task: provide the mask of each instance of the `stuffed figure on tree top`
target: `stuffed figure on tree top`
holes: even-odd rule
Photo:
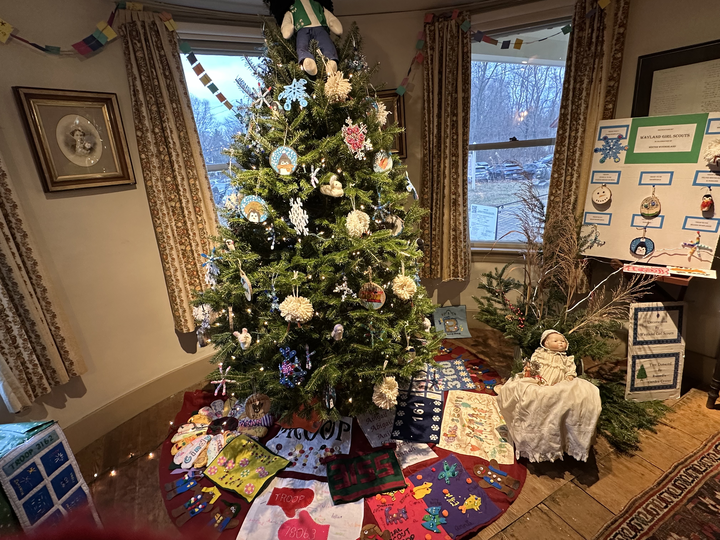
[[[239,82],[253,102],[244,113],[248,131],[238,134],[227,153],[233,161],[231,180],[236,192],[229,197],[224,214],[225,225],[214,252],[203,256],[210,288],[197,298],[196,317],[201,323],[198,333],[210,338],[217,351],[222,389],[242,396],[266,393],[276,414],[333,418],[394,406],[399,388],[432,359],[440,341],[426,318],[435,309],[419,281],[418,225],[424,213],[408,195],[414,189],[400,161],[389,152],[399,129],[369,83],[375,69],[369,68],[361,51],[361,37],[355,24],[342,39],[317,38],[322,27],[312,34],[308,50],[318,72],[312,77],[302,48],[285,39],[277,24],[265,24],[266,57],[251,66],[259,81],[257,90]],[[270,3],[277,20],[286,20],[287,3]],[[341,32],[328,15],[331,3],[322,2],[326,24]],[[316,1],[295,2],[294,18],[300,10],[298,4],[315,6]]]

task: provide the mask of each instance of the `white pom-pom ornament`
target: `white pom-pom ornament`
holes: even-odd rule
[[[403,300],[409,300],[414,296],[417,291],[417,284],[413,279],[405,275],[404,263],[401,263],[401,274],[394,278],[392,284],[393,293],[399,298]]]
[[[399,390],[398,384],[393,376],[383,378],[383,380],[375,385],[372,399],[374,404],[380,408],[385,409],[390,409],[397,404],[397,398]]]
[[[360,237],[365,233],[369,232],[370,218],[367,213],[357,210],[353,210],[348,214],[346,224],[350,236],[356,237]]]
[[[300,324],[308,322],[312,317],[314,313],[313,307],[311,303],[307,298],[300,296],[288,296],[279,306],[281,316],[286,320],[291,323],[295,322]]]

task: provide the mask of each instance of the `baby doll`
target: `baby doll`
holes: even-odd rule
[[[296,43],[299,64],[311,76],[317,75],[317,65],[309,49],[310,40],[316,40],[323,55],[328,58],[327,68],[328,74],[337,71],[338,54],[332,40],[327,32],[327,28],[337,35],[342,34],[343,29],[341,23],[332,13],[333,9],[332,0],[264,0],[280,26],[283,37],[288,40],[295,30],[297,32]]]
[[[526,364],[523,372],[512,378],[503,387],[496,387],[498,393],[497,402],[514,445],[517,458],[525,457],[534,462],[559,459],[566,453],[581,461],[586,460],[595,435],[596,426],[601,410],[601,404],[598,388],[588,381],[578,377],[574,357],[566,354],[568,343],[564,336],[555,330],[546,330],[542,335],[540,345]]]

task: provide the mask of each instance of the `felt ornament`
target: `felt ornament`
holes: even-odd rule
[[[337,175],[333,174],[330,178],[328,184],[320,185],[320,190],[322,194],[333,197],[342,197],[344,194],[343,186],[338,180]]]
[[[367,126],[361,122],[355,125],[349,117],[346,120],[346,124],[342,129],[343,138],[348,148],[355,158],[359,160],[366,160],[365,152],[373,149],[372,143],[367,138]]]
[[[701,211],[704,215],[707,214],[712,214],[714,207],[714,201],[711,193],[703,195],[700,206]]]
[[[394,377],[388,376],[374,386],[372,400],[375,405],[382,409],[390,409],[397,404],[397,398],[399,391],[399,386]]]
[[[332,0],[264,0],[281,29],[282,36],[287,40],[297,31],[296,42],[296,48],[299,64],[309,75],[313,76],[317,74],[317,65],[310,50],[310,41],[316,41],[320,52],[328,59],[327,66],[327,72],[334,72],[337,68],[338,55],[334,44],[328,33],[327,29],[337,35],[341,35],[343,31],[342,24],[333,14],[333,7]]]
[[[247,330],[247,328],[243,328],[242,333],[238,332],[233,332],[233,334],[237,339],[241,346],[242,350],[246,350],[252,343],[252,338],[251,334]]]
[[[352,88],[351,84],[344,76],[342,72],[336,70],[336,72],[329,74],[325,86],[325,93],[330,102],[340,102],[346,100]]]
[[[393,293],[399,298],[403,300],[410,300],[417,291],[417,285],[413,279],[404,275],[404,263],[401,263],[402,267],[401,274],[393,279],[392,286]]]
[[[720,139],[715,139],[710,142],[704,156],[704,158],[708,166],[716,168],[720,167]]]
[[[350,236],[356,237],[360,237],[369,231],[370,219],[369,215],[359,210],[353,210],[348,214],[346,224]]]
[[[281,317],[287,321],[292,323],[295,322],[299,324],[308,322],[312,317],[314,313],[312,304],[307,298],[300,296],[288,296],[279,306]]]

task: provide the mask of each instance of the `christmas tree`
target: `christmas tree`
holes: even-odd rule
[[[236,192],[229,199],[223,218],[226,225],[213,253],[203,255],[208,280],[212,287],[198,297],[195,317],[203,322],[199,332],[209,338],[217,350],[214,361],[221,364],[219,380],[239,398],[257,392],[270,396],[275,415],[316,413],[322,418],[355,415],[375,408],[373,401],[387,408],[393,404],[396,388],[392,378],[402,387],[437,352],[440,337],[429,329],[427,317],[435,308],[419,281],[418,225],[424,213],[409,195],[415,191],[401,162],[389,152],[399,129],[377,97],[370,81],[376,69],[368,66],[361,50],[361,37],[355,25],[335,42],[339,58],[336,72],[316,46],[313,50],[319,72],[312,78],[300,68],[293,40],[284,39],[274,21],[265,23],[266,58],[250,65],[259,81],[257,90],[240,83],[253,101],[243,115],[248,131],[237,135],[228,153],[234,163],[231,180]]]

